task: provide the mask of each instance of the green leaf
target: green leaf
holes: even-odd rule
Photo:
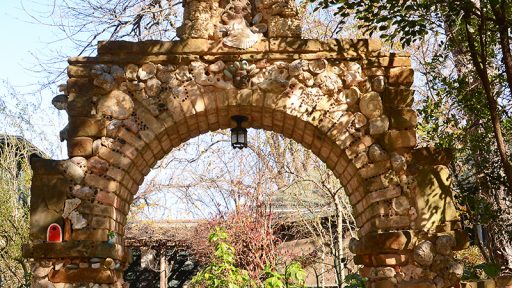
[[[497,264],[493,263],[482,263],[480,264],[475,266],[474,268],[483,270],[486,275],[490,278],[495,278],[500,275],[501,270],[501,266]]]

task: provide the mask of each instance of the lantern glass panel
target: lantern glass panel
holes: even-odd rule
[[[231,144],[234,144],[238,142],[237,139],[237,131],[234,129],[232,129],[231,132]]]
[[[245,131],[241,129],[239,132],[238,141],[240,143],[245,146],[246,144],[246,131]]]

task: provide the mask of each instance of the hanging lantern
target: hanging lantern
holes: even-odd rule
[[[242,149],[247,147],[247,129],[243,128],[242,125],[243,122],[248,120],[248,118],[244,116],[239,115],[235,115],[230,118],[237,123],[236,127],[231,129],[231,144],[234,150],[235,149]]]

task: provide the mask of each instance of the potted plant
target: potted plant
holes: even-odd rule
[[[109,231],[107,235],[107,243],[110,244],[114,244],[114,241],[116,237],[116,233],[113,231]]]

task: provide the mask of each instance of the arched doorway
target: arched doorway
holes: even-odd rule
[[[63,91],[66,95],[64,106],[69,116],[69,124],[65,131],[70,159],[61,161],[34,159],[32,165],[34,172],[31,209],[31,244],[26,247],[25,256],[35,259],[34,284],[73,283],[121,285],[123,271],[130,259],[123,242],[125,220],[134,196],[155,163],[180,144],[202,133],[235,127],[231,116],[247,116],[246,127],[276,132],[303,145],[325,162],[344,186],[353,208],[359,237],[351,242],[351,249],[357,256],[357,263],[365,266],[361,273],[370,277],[372,285],[379,287],[424,285],[428,287],[453,285],[460,277],[462,266],[453,260],[452,250],[463,248],[466,242],[454,210],[446,166],[447,158],[428,149],[416,150],[416,113],[411,109],[413,73],[408,55],[382,52],[380,42],[376,40],[332,40],[324,42],[297,38],[295,18],[286,13],[274,15],[271,8],[255,7],[268,27],[266,32],[250,29],[257,39],[243,47],[236,47],[237,35],[229,34],[217,39],[210,37],[209,22],[218,20],[198,16],[224,7],[227,11],[232,3],[189,1],[185,8],[185,17],[192,19],[182,27],[182,40],[174,42],[149,41],[134,43],[120,41],[99,43],[97,57],[70,58],[68,70],[69,80]],[[64,229],[63,243],[47,243],[43,235],[51,223],[61,224]],[[230,16],[236,16],[237,10],[221,21],[230,26]]]

